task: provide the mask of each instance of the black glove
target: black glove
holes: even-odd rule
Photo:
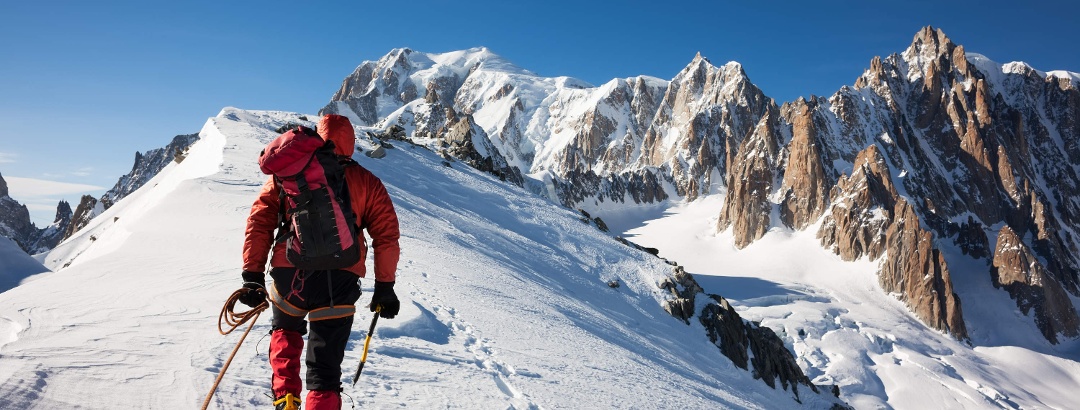
[[[243,286],[247,291],[239,297],[238,301],[252,308],[256,307],[263,303],[266,299],[265,284],[264,274],[260,272],[243,271],[242,276],[244,282]]]
[[[379,307],[379,313],[380,317],[389,319],[393,318],[399,313],[400,307],[400,303],[393,289],[395,282],[380,282],[376,281],[374,288],[373,296],[369,308],[374,313]]]

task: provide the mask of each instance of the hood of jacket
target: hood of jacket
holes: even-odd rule
[[[353,126],[347,117],[335,114],[326,114],[320,121],[317,128],[317,132],[324,140],[333,142],[335,147],[335,154],[351,157],[354,153],[355,139],[355,134]]]

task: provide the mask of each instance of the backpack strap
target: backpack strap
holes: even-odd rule
[[[281,243],[286,241],[291,230],[291,227],[286,217],[286,204],[284,188],[280,180],[277,176],[273,177],[275,185],[279,192],[279,205],[277,234],[275,238],[275,243]]]

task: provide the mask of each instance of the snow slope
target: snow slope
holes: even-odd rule
[[[664,297],[656,285],[672,271],[663,261],[623,245],[578,219],[578,215],[458,163],[445,167],[439,157],[423,148],[401,144],[380,161],[357,154],[356,159],[384,181],[400,215],[402,236],[397,292],[403,303],[400,317],[381,321],[360,383],[344,388],[358,408],[790,408],[798,405],[789,391],[775,390],[735,366],[708,341],[700,324],[685,325],[659,308]],[[45,265],[56,271],[0,294],[0,396],[6,409],[84,408],[185,409],[198,407],[239,335],[219,336],[214,322],[225,297],[240,285],[240,254],[246,214],[263,180],[254,160],[277,128],[300,114],[228,109],[207,122],[184,162],[171,164],[142,188],[115,205],[45,257]],[[268,407],[269,369],[266,358],[269,317],[262,317],[232,365],[210,407],[225,409]],[[359,314],[345,361],[345,379],[351,378],[370,313]],[[829,408],[831,400],[803,392],[805,407]],[[623,284],[615,290],[606,284],[614,278]],[[367,292],[373,283],[366,278],[362,284]]]
[[[998,327],[974,329],[972,346],[923,325],[900,301],[885,293],[877,283],[877,264],[867,260],[846,262],[820,246],[815,225],[801,232],[775,228],[745,249],[737,250],[730,230],[717,234],[711,231],[723,202],[723,193],[692,202],[673,205],[660,215],[620,215],[616,209],[602,215],[613,230],[629,230],[627,237],[642,245],[660,249],[660,255],[684,265],[707,292],[724,295],[745,319],[758,321],[776,331],[799,357],[800,364],[816,384],[839,384],[842,398],[856,408],[941,409],[1027,408],[1076,409],[1078,404],[1076,393],[1080,387],[1080,344],[1073,341],[1054,346],[1039,338],[1037,329],[1010,327],[1027,321],[1006,319],[1023,316],[1018,310],[996,309],[993,314],[1009,316],[997,319]],[[987,285],[977,295],[963,299],[965,312],[981,312],[996,307],[1009,306],[1006,292]],[[1042,346],[1038,350],[1016,346]],[[995,323],[992,317],[979,323]]]
[[[49,271],[44,266],[32,257],[28,255],[13,241],[4,236],[0,236],[0,293],[12,288],[18,286],[20,282],[30,276]]]

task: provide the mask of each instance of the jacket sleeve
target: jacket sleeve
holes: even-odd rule
[[[264,272],[269,253],[273,245],[275,231],[277,227],[279,207],[279,190],[271,176],[263,187],[252,207],[247,220],[243,250],[243,271]]]
[[[364,211],[363,221],[368,234],[372,239],[372,247],[374,251],[374,260],[375,280],[381,282],[392,282],[396,280],[396,271],[400,255],[399,239],[400,235],[398,219],[392,202],[385,187],[378,178],[372,175],[367,191],[368,197],[366,202],[368,205]]]

